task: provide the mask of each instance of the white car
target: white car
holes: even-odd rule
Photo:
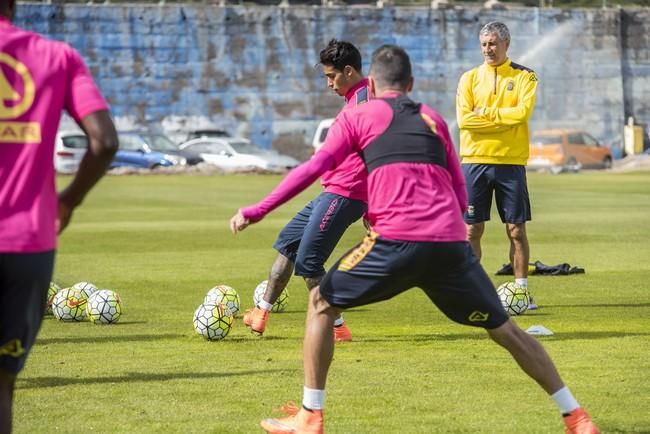
[[[240,138],[222,137],[224,138],[199,138],[193,139],[179,145],[180,149],[200,156],[205,162],[221,168],[234,170],[239,169],[248,169],[257,168],[267,170],[277,170],[290,169],[300,164],[299,161],[292,157],[280,154],[276,151],[263,149],[257,146],[246,139]]]
[[[88,147],[88,140],[86,135],[81,131],[67,130],[69,131],[59,131],[56,136],[55,144],[54,165],[57,172],[66,174],[75,173],[78,169],[80,162]]]
[[[321,147],[325,140],[329,129],[333,123],[335,119],[331,118],[327,119],[321,121],[318,126],[315,133],[312,141],[312,145],[314,149],[314,152],[318,150]]]

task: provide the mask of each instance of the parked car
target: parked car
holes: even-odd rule
[[[181,144],[180,148],[185,151],[202,157],[205,162],[226,169],[243,169],[258,168],[268,170],[290,169],[298,165],[299,161],[292,157],[280,154],[273,150],[265,150],[250,142],[249,140],[241,138],[197,138]]]
[[[331,118],[327,119],[321,121],[318,126],[315,132],[314,136],[312,140],[312,145],[314,149],[314,152],[318,150],[321,147],[325,140],[329,129],[333,123],[335,119]]]
[[[140,135],[132,132],[118,132],[118,137],[120,146],[111,164],[111,168],[120,167],[128,167],[147,168],[154,169],[160,167],[167,167],[182,164],[186,164],[185,158],[167,153],[154,151]]]
[[[553,129],[536,131],[532,136],[528,164],[529,169],[545,169],[557,174],[563,171],[578,171],[582,168],[611,168],[613,160],[611,150],[602,144],[587,132],[578,130],[570,130]]]
[[[197,138],[214,138],[231,137],[227,131],[220,129],[198,129],[189,131],[185,141],[188,141]]]
[[[81,131],[67,130],[69,131],[59,131],[56,136],[55,143],[54,164],[56,172],[69,174],[77,171],[81,160],[88,147],[88,143],[87,136]]]
[[[173,141],[163,134],[146,131],[123,131],[118,133],[119,138],[121,143],[128,141],[133,143],[129,146],[136,146],[136,142],[146,152],[151,151],[163,153],[175,164],[184,165],[194,165],[203,162],[201,158],[197,156],[188,154],[180,149]]]

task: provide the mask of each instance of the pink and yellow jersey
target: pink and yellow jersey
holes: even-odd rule
[[[355,154],[351,154],[336,168],[323,174],[321,178],[321,182],[326,192],[337,194],[349,198],[362,201],[367,202],[366,174],[364,165],[359,155]],[[368,82],[365,78],[348,91],[345,97],[346,104],[339,114],[343,113],[367,102],[369,98]]]
[[[363,156],[368,178],[368,208],[367,217],[374,231],[385,238],[404,241],[453,242],[466,240],[466,228],[461,214],[467,206],[467,194],[461,167],[446,124],[441,116],[428,106],[415,103],[407,97],[389,93],[384,98],[374,99],[358,109],[344,113],[329,132],[326,140],[320,151],[330,154],[338,165],[350,155],[359,153]]]
[[[63,108],[77,121],[94,112],[109,109],[79,54],[70,46],[62,42],[53,41],[14,26],[5,18],[0,17],[0,123],[0,253],[21,253],[49,251],[56,247],[55,226],[57,207],[53,161],[54,145],[61,114]]]
[[[242,215],[255,223],[306,188],[326,171],[339,167],[353,154],[362,156],[368,189],[368,218],[374,231],[385,238],[404,241],[443,242],[466,241],[466,229],[462,215],[467,205],[467,192],[461,166],[446,124],[441,116],[428,106],[415,103],[406,96],[390,93],[352,110],[343,112],[328,133],[325,143],[311,159],[294,169],[273,191],[257,204],[241,209]]]

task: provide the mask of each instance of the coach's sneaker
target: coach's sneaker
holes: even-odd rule
[[[352,340],[352,336],[350,331],[345,322],[337,326],[334,326],[334,338],[336,342],[351,342]]]
[[[244,316],[243,321],[246,326],[251,328],[251,332],[261,335],[264,333],[269,316],[269,311],[257,307],[247,310]]]
[[[600,434],[600,432],[595,424],[591,420],[586,411],[582,408],[578,408],[563,417],[566,428],[566,434]]]
[[[294,404],[290,403],[281,409],[291,415],[285,418],[273,418],[262,420],[260,426],[268,433],[282,434],[285,433],[308,434],[324,434],[323,410],[308,410],[303,407],[297,408]]]

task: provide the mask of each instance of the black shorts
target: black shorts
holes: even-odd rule
[[[0,368],[15,375],[23,369],[27,356],[34,343],[44,315],[47,301],[47,294],[53,271],[55,251],[39,253],[0,253]]]
[[[326,301],[333,306],[341,308],[356,307],[389,299],[413,287],[420,287],[435,305],[449,318],[458,323],[490,329],[499,327],[509,319],[499,300],[494,286],[474,255],[468,242],[412,242],[388,240],[372,234],[343,256],[328,272],[321,283],[320,290]]]
[[[274,247],[277,251],[295,263],[295,274],[304,277],[319,277],[325,274],[325,263],[348,227],[362,217],[367,208],[366,204],[362,201],[347,198],[336,194],[324,192],[305,206],[283,229],[275,242]]]
[[[479,223],[490,220],[490,215],[493,192],[495,197],[498,213],[503,223],[521,224],[531,220],[531,209],[528,190],[525,166],[517,165],[482,164],[463,164],[462,167],[466,183],[468,195],[468,208],[464,215],[465,223],[470,224]]]

